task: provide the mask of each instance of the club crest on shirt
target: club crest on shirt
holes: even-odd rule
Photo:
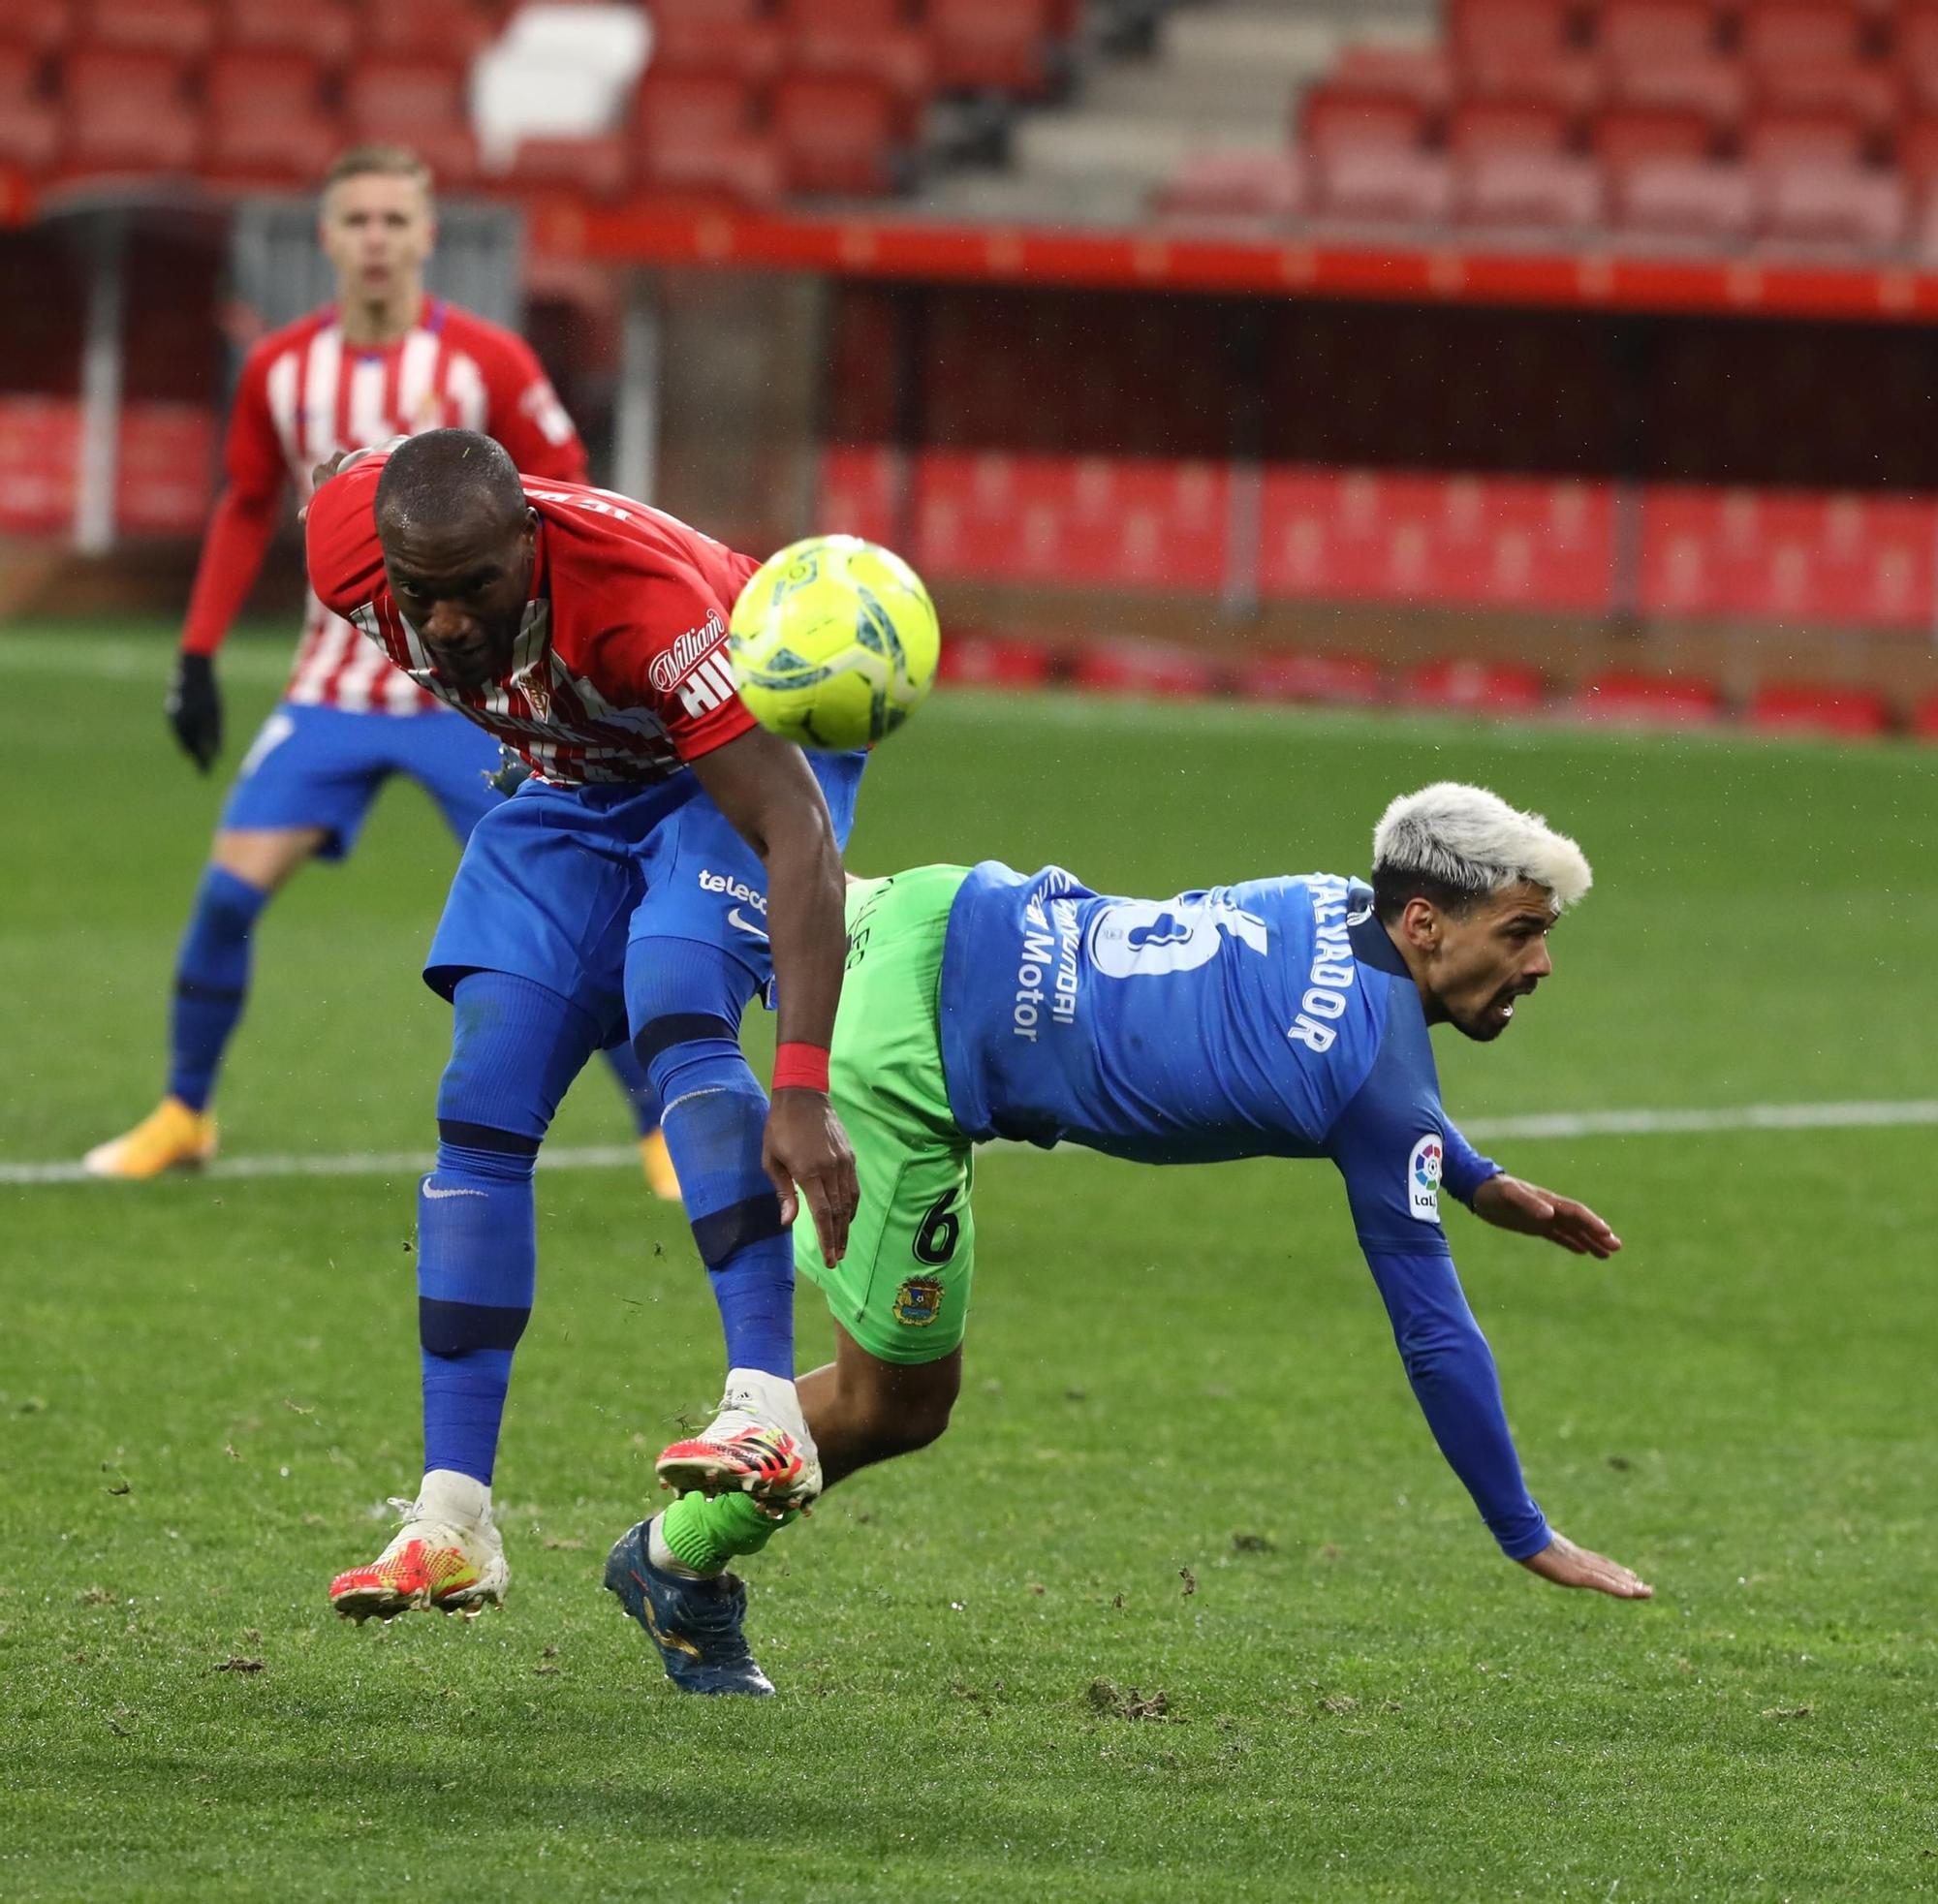
[[[1429,1133],[1419,1139],[1413,1147],[1408,1161],[1406,1188],[1409,1213],[1415,1220],[1431,1223],[1439,1223],[1438,1193],[1443,1170],[1443,1147],[1439,1133]]]
[[[891,1311],[897,1322],[909,1327],[925,1327],[938,1320],[944,1287],[938,1278],[924,1276],[917,1276],[902,1280]]]

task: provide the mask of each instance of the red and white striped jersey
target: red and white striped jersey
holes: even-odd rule
[[[450,425],[479,429],[502,441],[517,466],[545,480],[578,482],[586,474],[584,448],[529,347],[516,335],[443,301],[426,298],[417,324],[393,345],[368,349],[348,345],[333,308],[315,313],[265,338],[248,354],[239,382],[225,450],[227,485],[205,545],[183,644],[191,652],[214,652],[254,578],[287,483],[307,497],[313,468],[340,451],[369,448],[395,436]],[[287,701],[356,710],[408,715],[436,702],[312,593]]]
[[[725,650],[732,607],[758,563],[660,512],[610,491],[524,477],[525,495],[540,519],[530,594],[509,663],[497,679],[472,691],[447,684],[389,588],[375,522],[375,493],[386,455],[362,457],[316,491],[306,521],[310,584],[327,607],[354,622],[411,682],[458,709],[521,757],[537,775],[555,785],[650,784],[746,733],[755,725],[736,693]]]

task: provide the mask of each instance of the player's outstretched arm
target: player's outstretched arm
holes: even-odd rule
[[[1624,1599],[1645,1600],[1653,1597],[1653,1588],[1626,1566],[1578,1545],[1556,1532],[1546,1548],[1521,1560],[1523,1567],[1558,1586],[1590,1590]]]
[[[798,748],[756,728],[690,762],[691,769],[719,809],[763,860],[767,876],[767,924],[777,993],[779,1053],[763,1160],[780,1197],[784,1220],[794,1220],[798,1184],[829,1267],[841,1259],[860,1196],[852,1148],[827,1094],[826,1055],[831,1045],[845,958],[845,874],[833,826],[819,786]]]
[[[1473,1194],[1472,1204],[1476,1214],[1496,1227],[1545,1238],[1575,1254],[1605,1260],[1621,1250],[1622,1241],[1603,1218],[1583,1204],[1504,1172],[1485,1180]]]

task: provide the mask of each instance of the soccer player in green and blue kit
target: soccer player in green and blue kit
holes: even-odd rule
[[[1376,829],[1371,886],[1334,874],[1266,879],[1148,901],[1098,895],[1056,866],[1026,876],[998,863],[926,867],[850,888],[848,967],[832,1050],[832,1096],[856,1148],[862,1197],[844,1259],[830,1270],[803,1233],[797,1269],[822,1286],[836,1325],[837,1359],[798,1384],[827,1482],[936,1439],[957,1392],[974,1255],[972,1147],[997,1137],[1049,1147],[1065,1140],[1141,1163],[1199,1163],[1253,1157],[1329,1158],[1342,1174],[1361,1247],[1386,1304],[1408,1377],[1437,1442],[1506,1555],[1554,1583],[1644,1600],[1652,1590],[1632,1572],[1554,1532],[1524,1485],[1491,1355],[1460,1289],[1439,1213],[1442,1187],[1485,1220],[1600,1259],[1620,1249],[1619,1237],[1587,1207],[1511,1176],[1469,1145],[1442,1108],[1428,1027],[1443,1022],[1483,1043],[1498,1037],[1550,968],[1547,932],[1592,880],[1578,845],[1482,789],[1445,782],[1393,801]],[[779,1525],[743,1495],[688,1494],[614,1546],[606,1581],[651,1635],[674,1682],[700,1692],[771,1692],[744,1642],[744,1589],[726,1562],[762,1546]]]

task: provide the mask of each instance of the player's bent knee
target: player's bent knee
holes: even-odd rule
[[[860,1367],[847,1372],[857,1376],[855,1398],[860,1430],[878,1459],[916,1451],[937,1441],[948,1427],[960,1387],[961,1371],[959,1351],[934,1361],[916,1364],[888,1363],[871,1357],[860,1358]]]

